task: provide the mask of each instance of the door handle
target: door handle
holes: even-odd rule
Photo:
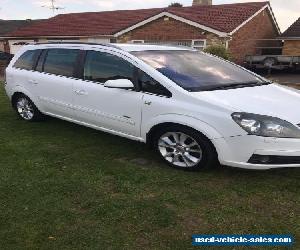
[[[75,93],[78,95],[88,95],[88,93],[84,90],[75,90]]]
[[[153,103],[151,101],[145,101],[144,104],[149,106]]]
[[[38,82],[34,80],[29,80],[29,83],[36,85],[38,84]]]

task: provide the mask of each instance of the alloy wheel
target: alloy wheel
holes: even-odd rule
[[[19,98],[16,104],[17,111],[22,118],[26,120],[32,120],[34,116],[34,108],[32,104],[31,104],[27,98],[23,97],[22,97],[20,98]]]
[[[164,134],[159,138],[158,143],[158,147],[159,151],[166,161],[167,161],[175,166],[185,168],[190,168],[194,167],[199,164],[202,159],[203,154],[202,149],[198,142],[190,136],[181,132],[169,132]]]

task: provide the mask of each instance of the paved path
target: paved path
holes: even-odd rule
[[[298,74],[288,74],[272,75],[267,78],[278,83],[290,85],[291,84],[295,85],[300,85],[300,73]]]
[[[262,74],[263,76],[271,80],[280,84],[286,85],[300,89],[300,71],[292,73],[284,72],[278,71],[280,72],[275,72],[271,74],[273,75],[267,76],[263,74]]]

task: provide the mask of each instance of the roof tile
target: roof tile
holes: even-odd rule
[[[291,25],[281,36],[282,37],[295,37],[300,38],[300,17],[296,22]]]
[[[124,10],[100,12],[75,13],[69,14],[62,14],[7,34],[7,36],[14,37],[29,37],[52,36],[85,36],[108,35],[112,35],[118,32],[134,25],[142,21],[165,11],[197,23],[217,30],[223,32],[231,32],[237,27],[270,2],[249,2],[251,3],[227,4],[221,5],[203,6],[181,7],[144,9],[138,10]]]

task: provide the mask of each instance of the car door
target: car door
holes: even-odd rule
[[[33,101],[38,102],[38,99],[36,94],[37,86],[34,81],[38,75],[35,71],[36,64],[39,57],[42,51],[43,50],[27,50],[17,59],[13,66],[13,74],[9,75],[8,76],[9,79],[13,79],[15,81],[17,86],[22,86],[20,87],[24,88],[24,93],[25,93],[30,96],[33,100]],[[39,103],[36,103],[37,106],[39,106]]]
[[[154,119],[162,115],[169,114],[176,114],[178,107],[178,103],[172,98],[172,94],[169,89],[165,87],[158,81],[153,78],[148,74],[139,69],[138,76],[138,82],[140,86],[140,91],[145,94],[143,95],[142,118],[142,123],[141,130],[146,131],[148,125],[152,123]]]
[[[140,136],[141,113],[143,93],[133,90],[112,88],[108,88],[104,86],[105,81],[120,79],[133,81],[135,66],[123,56],[113,52],[88,50],[86,52],[82,75],[82,80],[74,83],[74,95],[73,102],[76,116],[78,120],[98,127],[136,137]]]
[[[80,50],[74,49],[53,48],[43,51],[38,62],[35,72],[30,80],[34,90],[33,90],[38,99],[40,107],[43,112],[64,118],[73,118],[72,100],[73,96],[73,85],[76,80],[74,77],[75,73]]]

